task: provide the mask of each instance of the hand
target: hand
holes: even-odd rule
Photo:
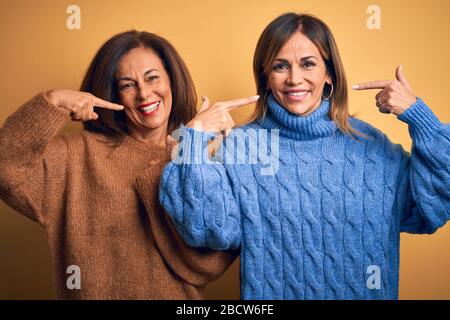
[[[259,96],[253,96],[239,99],[216,103],[210,107],[209,104],[209,99],[206,97],[202,97],[203,102],[196,116],[185,126],[188,127],[210,132],[221,133],[226,136],[227,136],[235,124],[230,114],[230,111],[240,107],[254,103],[259,99]]]
[[[71,119],[74,121],[86,121],[98,119],[98,114],[94,112],[94,106],[97,107],[113,110],[122,110],[125,108],[121,105],[115,104],[96,97],[89,93],[62,89],[64,90],[53,90],[45,92],[45,97],[49,103],[55,106],[64,108],[70,112]]]
[[[399,116],[416,102],[416,97],[403,74],[403,68],[401,64],[396,70],[396,80],[388,80],[372,81],[366,82],[353,86],[353,89],[357,90],[378,89],[382,89],[375,97],[377,106],[382,113],[392,113]]]
[[[178,149],[178,142],[169,135],[166,138],[166,156],[171,159],[175,159],[176,158],[176,154],[173,154]],[[172,157],[172,153],[173,155]]]

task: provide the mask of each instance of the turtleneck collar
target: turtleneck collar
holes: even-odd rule
[[[330,108],[330,104],[328,100],[322,100],[318,108],[308,115],[306,116],[301,116],[293,114],[288,111],[276,101],[276,100],[271,93],[268,98],[268,109],[265,117],[258,121],[261,126],[267,129],[280,129],[280,135],[286,137],[298,140],[310,140],[322,137],[331,136],[336,130],[336,125],[329,117],[328,113]]]

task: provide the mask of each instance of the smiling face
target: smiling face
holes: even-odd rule
[[[297,115],[305,116],[311,113],[318,108],[321,102],[324,86],[327,81],[331,85],[331,80],[326,71],[325,63],[317,47],[302,33],[298,31],[288,40],[280,50],[275,58],[268,76],[268,88],[273,94],[278,103],[290,112]]]
[[[128,126],[131,134],[144,135],[151,131],[161,131],[161,135],[166,135],[169,116],[171,111],[172,101],[172,95],[169,76],[164,67],[162,61],[153,50],[141,47],[133,49],[123,56],[119,62],[116,75],[118,85],[120,102],[125,108]]]

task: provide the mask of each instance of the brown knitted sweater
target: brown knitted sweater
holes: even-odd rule
[[[160,174],[165,163],[169,161],[164,150],[140,142],[127,135],[117,138],[85,131],[68,135],[57,135],[69,118],[68,110],[48,104],[42,93],[26,103],[7,119],[0,131],[0,198],[16,210],[41,224],[46,230],[51,253],[58,299],[200,299],[206,283],[218,278],[236,258],[235,253],[217,252],[205,248],[191,249],[180,238],[158,201],[158,189]],[[78,266],[80,271],[80,289],[69,289],[66,282],[73,273],[68,267],[72,265]]]

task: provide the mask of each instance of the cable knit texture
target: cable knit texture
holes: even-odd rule
[[[139,142],[128,136],[114,138],[100,134],[84,132],[67,135],[56,135],[69,119],[68,111],[49,104],[43,95],[38,94],[7,119],[0,131],[0,198],[19,212],[41,224],[46,230],[52,259],[58,298],[67,299],[198,299],[203,297],[204,286],[210,281],[217,279],[233,261],[235,254],[215,251],[208,248],[193,249],[184,243],[158,201],[159,182],[162,169],[169,160],[165,150]],[[81,274],[81,289],[68,289],[66,282],[70,275],[66,271],[70,265],[79,266]]]
[[[241,297],[245,299],[398,299],[399,248],[400,232],[431,233],[446,223],[450,215],[450,127],[440,122],[424,102],[420,99],[398,118],[408,124],[413,143],[411,154],[404,151],[400,145],[391,143],[385,135],[365,122],[354,118],[350,118],[351,125],[368,138],[353,138],[341,132],[329,117],[329,102],[324,100],[314,112],[304,118],[291,114],[270,97],[266,117],[257,123],[252,123],[229,135],[211,163],[200,163],[198,155],[206,161],[204,149],[212,135],[187,128],[180,129],[179,157],[164,168],[161,182],[160,199],[184,239],[192,246],[209,246],[216,249],[241,248]],[[275,155],[279,146],[279,165],[274,175],[261,174],[268,161],[259,154],[257,163],[235,161],[245,153],[250,153],[255,142]],[[243,130],[247,131],[244,147],[237,149],[235,145]],[[274,134],[266,134],[263,128]]]

